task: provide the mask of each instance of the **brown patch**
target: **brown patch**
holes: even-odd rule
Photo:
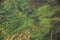
[[[37,27],[37,25],[33,25],[29,27],[26,29],[30,31],[30,32],[34,31]]]
[[[54,14],[50,17],[52,18],[57,17],[60,17],[60,10],[58,11]]]
[[[8,4],[9,0],[0,0],[0,8],[3,8],[4,6],[4,5]]]
[[[9,0],[4,0],[4,2],[5,4],[9,2]]]
[[[32,25],[32,26],[28,28],[23,30],[24,31],[18,32],[20,33],[13,34],[5,39],[6,40],[30,40],[30,32],[36,29],[37,26],[36,25]]]
[[[48,1],[47,4],[51,6],[49,7],[53,7],[60,6],[60,0],[46,0]]]
[[[29,40],[29,31],[25,30],[27,31],[24,31],[20,33],[14,34],[6,39],[7,40],[24,40],[22,39],[27,40]]]
[[[32,7],[33,6],[35,8],[40,7],[44,2],[44,0],[29,0],[29,5],[30,3]]]

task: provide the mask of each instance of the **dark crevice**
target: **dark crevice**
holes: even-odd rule
[[[53,34],[53,40],[60,40],[60,32]]]
[[[23,11],[21,7],[19,6],[16,8],[20,11]]]

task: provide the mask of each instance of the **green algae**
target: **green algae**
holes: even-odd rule
[[[2,13],[2,16],[4,16],[3,19],[0,20],[0,30],[4,31],[5,30],[7,31],[1,34],[5,37],[9,37],[7,36],[21,31],[27,28],[28,27],[32,26],[30,25],[37,25],[37,28],[33,31],[30,33],[31,37],[31,39],[29,40],[45,40],[43,39],[45,34],[48,33],[52,26],[50,23],[53,19],[49,18],[45,18],[50,16],[53,15],[56,11],[60,10],[60,7],[58,6],[54,7],[50,7],[50,5],[48,4],[44,4],[40,7],[36,8],[32,8],[34,7],[28,3],[30,2],[27,0],[9,0],[9,2],[6,2],[9,4],[5,4],[5,5],[1,10],[0,8],[1,12],[0,10],[0,17]],[[24,10],[28,9],[31,10],[29,9],[34,10],[32,14],[29,14],[28,10],[27,12]],[[40,19],[37,19],[40,21],[37,23],[34,21],[37,20],[32,18],[36,17]],[[17,7],[18,7],[18,6],[22,8],[22,11],[19,11]],[[3,15],[3,13],[4,13],[4,14]],[[28,14],[30,15],[27,15]],[[2,20],[2,21],[1,22],[1,20]],[[35,24],[35,23],[36,23],[37,24]],[[3,39],[2,38],[2,40],[3,40]]]

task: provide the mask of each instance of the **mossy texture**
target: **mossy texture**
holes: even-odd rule
[[[54,37],[50,35],[54,35],[54,33],[56,33],[60,32],[60,2],[59,4],[60,0],[0,0],[0,40],[54,40],[55,37]],[[55,39],[58,40],[58,38]],[[49,36],[47,36],[48,34]]]

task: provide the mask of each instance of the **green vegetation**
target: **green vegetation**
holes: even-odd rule
[[[20,32],[20,34],[19,35],[21,34],[22,31],[22,36],[24,36],[24,34],[25,34],[25,36],[28,34],[25,34],[25,31],[29,30],[29,32],[26,32],[29,33],[30,37],[29,37],[29,40],[45,40],[44,36],[45,37],[46,34],[49,33],[49,31],[53,28],[53,26],[51,22],[55,20],[55,18],[51,18],[52,15],[54,15],[58,11],[60,12],[60,4],[58,4],[59,2],[55,0],[52,1],[48,0],[46,1],[46,0],[43,1],[43,4],[41,6],[40,3],[39,3],[40,1],[39,0],[34,0],[32,1],[32,6],[31,3],[30,4],[31,0],[8,0],[8,1],[6,0],[5,1],[3,0],[5,3],[4,5],[2,1],[0,4],[3,4],[3,7],[2,8],[0,8],[0,30],[1,32],[0,32],[0,40],[10,40],[10,39],[7,39],[7,37],[11,36],[10,38],[11,38],[11,40],[13,40],[14,39],[14,40],[20,40],[20,39],[14,39],[14,38],[11,38],[12,36],[11,35],[15,35],[15,34]],[[56,28],[52,30],[55,30],[56,31],[57,30],[58,32],[60,32],[60,29],[58,30]],[[58,19],[56,19],[56,21],[59,21],[60,22],[59,20],[60,18],[57,17]],[[37,6],[35,5],[36,4],[35,1],[37,1],[38,4]],[[24,37],[22,37],[23,39],[21,39],[21,40],[25,40]],[[56,1],[56,5],[54,4],[54,1]],[[60,24],[58,28],[60,28]],[[32,24],[34,27],[32,27]],[[31,29],[29,29],[31,27]],[[32,29],[34,29],[33,31]],[[52,5],[54,5],[52,6]],[[35,27],[36,26],[36,28]],[[24,30],[26,30],[24,31]],[[26,40],[28,40],[26,39]],[[38,1],[39,1],[39,2]],[[52,3],[51,2],[52,2]],[[35,3],[35,4],[34,3]],[[50,3],[51,3],[51,4]],[[2,5],[1,6],[2,6]],[[60,15],[60,14],[59,14]],[[31,30],[32,30],[32,31]],[[29,32],[30,32],[30,33]],[[19,36],[18,36],[19,37]],[[17,38],[17,37],[16,37]],[[49,40],[50,40],[50,39]]]

